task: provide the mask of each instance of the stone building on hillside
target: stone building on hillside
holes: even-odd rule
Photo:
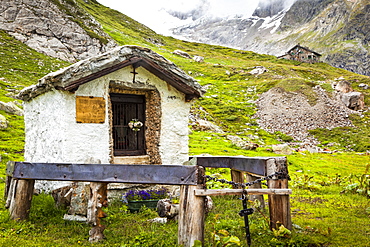
[[[93,160],[103,164],[181,164],[188,160],[188,116],[193,99],[200,97],[202,93],[201,87],[196,80],[189,76],[174,64],[155,52],[145,48],[134,46],[122,46],[111,51],[79,62],[55,72],[51,73],[40,79],[38,83],[22,90],[18,97],[24,101],[25,131],[26,138],[25,149],[25,161],[32,162],[55,163],[89,163]],[[39,184],[39,188],[50,190],[66,185],[56,181],[53,187],[49,181],[43,184]]]
[[[302,45],[298,44],[296,45],[283,55],[278,57],[278,58],[283,59],[287,59],[292,60],[309,63],[315,63],[320,62],[320,60],[321,54],[318,53],[309,49],[309,48],[301,46]]]

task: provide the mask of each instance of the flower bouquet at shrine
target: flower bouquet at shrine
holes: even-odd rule
[[[128,125],[130,128],[131,129],[136,132],[139,131],[141,131],[139,130],[143,127],[143,123],[137,119],[132,119],[128,124]]]
[[[130,212],[136,212],[138,211],[144,206],[151,209],[156,209],[158,201],[162,199],[168,198],[169,194],[169,192],[167,188],[162,187],[162,188],[157,189],[139,190],[130,190],[126,192],[123,196],[123,202],[126,203]]]

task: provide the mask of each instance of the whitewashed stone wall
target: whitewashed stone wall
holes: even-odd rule
[[[185,95],[173,87],[168,85],[165,81],[161,80],[141,67],[140,69],[137,69],[137,81],[141,81],[155,86],[160,93],[161,101],[162,118],[161,123],[160,152],[163,165],[164,164],[180,165],[188,160],[188,117],[191,105],[191,103],[185,101]]]
[[[133,75],[129,66],[80,86],[74,94],[69,92],[56,90],[50,91],[24,103],[26,136],[25,153],[25,161],[35,162],[86,163],[89,159],[100,160],[102,164],[111,162],[110,135],[108,101],[106,105],[106,116],[104,124],[76,123],[76,109],[75,104],[76,96],[85,96],[104,97],[107,101],[109,92],[109,84],[111,80],[132,82]],[[141,67],[136,70],[136,82],[156,87],[161,96],[161,113],[162,119],[161,123],[160,150],[161,159],[163,164],[179,165],[188,160],[188,116],[191,104],[185,101],[185,95]],[[47,190],[66,185],[59,182],[52,183],[39,182],[36,188]]]

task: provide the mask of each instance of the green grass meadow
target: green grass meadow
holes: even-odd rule
[[[104,31],[120,45],[138,45],[147,47],[166,57],[207,87],[207,93],[193,104],[192,113],[221,127],[224,133],[214,133],[190,128],[189,145],[191,155],[248,156],[278,156],[270,151],[272,144],[284,143],[292,138],[281,133],[270,133],[260,128],[253,117],[257,110],[255,103],[259,96],[273,87],[279,87],[285,90],[304,94],[311,104],[315,104],[316,96],[311,88],[319,84],[330,93],[331,84],[336,78],[343,77],[352,84],[353,88],[364,93],[366,106],[370,105],[370,92],[357,87],[362,83],[370,83],[369,77],[332,67],[325,63],[305,64],[292,61],[279,60],[275,57],[223,47],[183,41],[159,35],[143,25],[94,1],[77,0],[80,10],[88,12],[102,25]],[[360,115],[351,116],[354,126],[350,128],[320,129],[310,131],[321,143],[322,147],[332,149],[332,153],[319,153],[297,152],[287,156],[290,178],[289,186],[294,192],[290,195],[293,230],[280,229],[269,230],[268,209],[255,212],[250,218],[252,246],[291,246],[299,247],[308,246],[353,247],[370,246],[370,129],[369,112],[364,112]],[[112,201],[105,211],[108,215],[104,220],[106,240],[92,245],[88,240],[90,226],[84,223],[63,220],[66,209],[56,208],[52,196],[43,194],[34,196],[29,220],[18,222],[9,219],[9,212],[4,206],[5,169],[7,161],[22,161],[24,150],[24,130],[23,117],[0,111],[7,119],[9,127],[0,131],[0,246],[8,247],[39,246],[177,246],[177,221],[164,224],[150,222],[158,213],[145,208],[138,213],[129,213],[126,206],[120,200]],[[39,78],[70,64],[39,53],[16,40],[5,32],[0,30],[0,102],[14,101],[21,103],[10,96],[11,92],[36,83]],[[206,216],[205,246],[246,246],[244,220],[237,214],[242,208],[242,202],[235,196],[213,197],[214,209]],[[256,150],[242,150],[227,139],[227,135],[237,135],[244,140],[260,145]],[[203,64],[172,54],[176,48],[205,58]],[[230,171],[223,169],[208,169],[207,173],[230,179]],[[258,77],[249,73],[256,66],[264,66],[268,71]],[[209,182],[209,188],[225,188],[224,184]],[[103,38],[84,26],[91,35],[106,43]],[[69,0],[65,3],[76,4]]]

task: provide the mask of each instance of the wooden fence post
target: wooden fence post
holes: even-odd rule
[[[105,228],[101,223],[101,218],[107,217],[102,208],[107,207],[108,203],[107,196],[107,183],[91,182],[90,185],[90,197],[88,202],[87,219],[88,223],[93,227],[89,232],[89,242],[98,242],[104,239],[104,235],[103,232]]]
[[[245,172],[242,172],[237,170],[231,169],[231,177],[233,182],[241,183],[245,183],[245,178],[244,176]],[[253,201],[255,200],[259,200],[260,202],[260,207],[258,208],[265,208],[263,195],[249,195],[249,200]],[[259,178],[257,177],[246,173],[247,182],[251,182]],[[247,187],[250,188],[257,189],[262,188],[260,183],[258,183]],[[234,186],[232,187],[236,188],[239,186]]]
[[[240,171],[232,169],[231,170],[231,178],[233,182],[240,183],[244,183],[245,181],[244,177],[244,173]],[[235,188],[237,188],[237,186],[232,186]]]
[[[103,210],[103,207],[108,207],[107,190],[108,183],[96,182],[90,182],[90,197],[88,201],[87,212],[87,222],[93,227],[89,232],[89,241],[93,243],[101,241],[105,238],[103,232],[105,228],[101,223],[101,218],[107,217]],[[87,163],[96,164],[101,164],[101,160],[96,160],[93,158],[87,159]]]
[[[265,208],[265,204],[263,195],[249,195],[249,200],[253,201],[258,200],[260,203],[259,209],[260,208],[262,209]],[[252,182],[259,178],[250,174],[246,174],[247,178],[247,182]],[[248,186],[248,188],[253,189],[260,189],[262,188],[261,183],[257,183],[250,186]]]
[[[287,229],[292,229],[289,195],[268,195],[269,200],[270,222],[270,229],[274,228],[277,229],[280,224],[284,225]],[[267,181],[269,189],[275,189],[273,188],[281,189],[288,189],[288,175],[287,162],[285,157],[280,157],[282,158],[277,158],[271,159],[267,161],[267,175],[275,174],[273,173],[277,172],[281,172],[287,175],[281,177],[275,176],[271,179]]]
[[[16,183],[10,186],[14,186],[12,191],[8,194],[9,204],[10,218],[14,220],[24,220],[28,219],[30,211],[32,198],[34,189],[34,184],[35,180],[18,180],[12,179],[12,183]]]
[[[192,247],[197,239],[198,240],[204,243],[204,232],[205,210],[205,197],[199,196],[195,196],[195,189],[202,189],[205,187],[204,168],[199,166],[198,171],[198,185],[180,185],[180,206],[179,210],[178,231],[178,244],[187,247]],[[197,161],[195,157],[195,159],[192,163]]]

